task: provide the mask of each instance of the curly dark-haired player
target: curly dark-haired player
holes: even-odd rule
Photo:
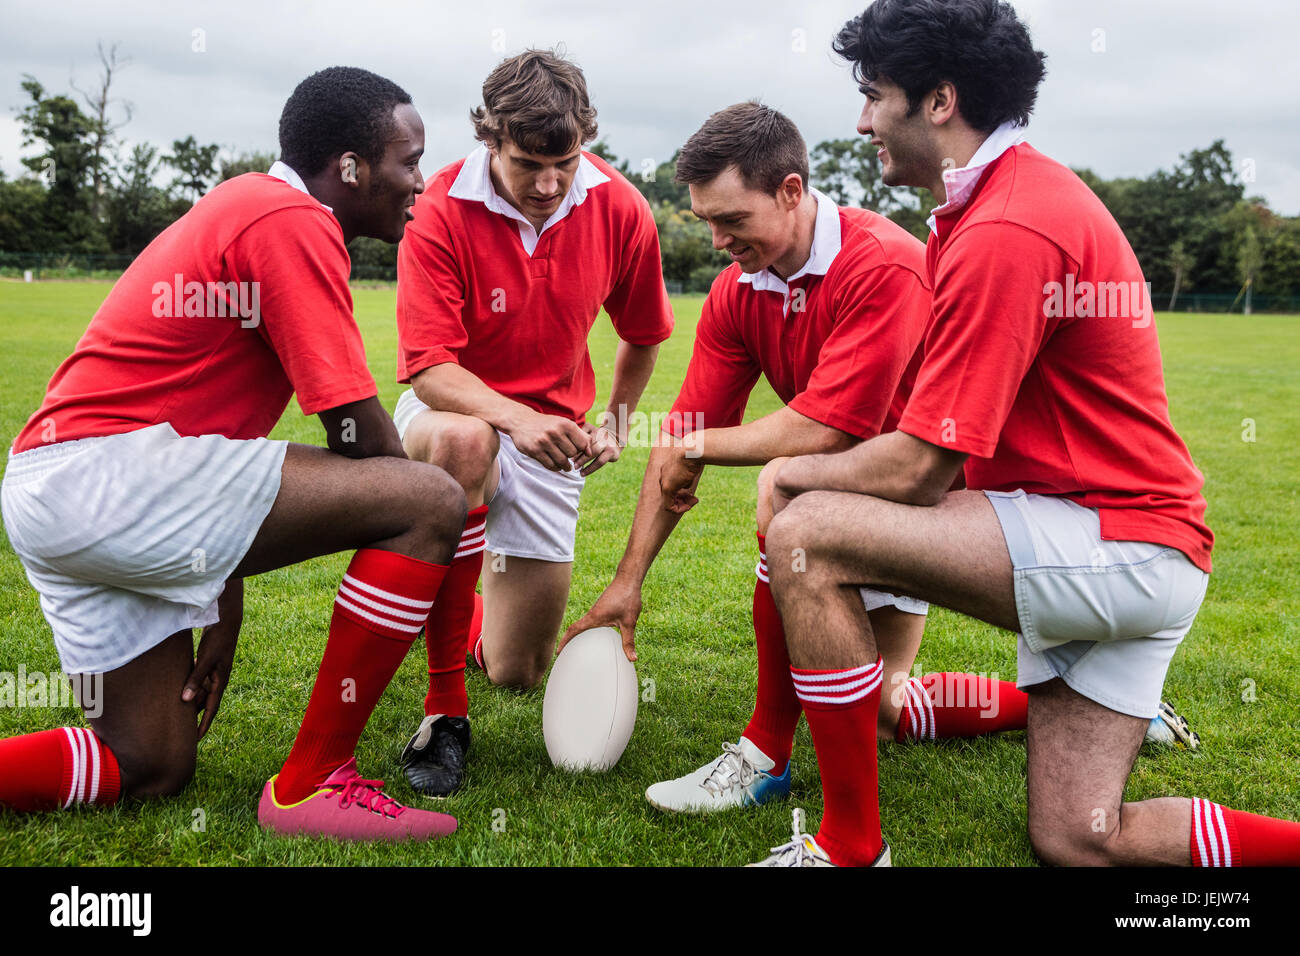
[[[1157,336],[1140,266],[1117,223],[1077,176],[1022,141],[1045,65],[1009,4],[990,0],[878,0],[840,32],[834,48],[852,63],[866,101],[857,129],[878,145],[886,184],[927,187],[939,201],[926,254],[934,299],[923,364],[897,429],[838,455],[793,458],[776,475],[776,510],[768,538],[772,588],[786,628],[793,682],[806,711],[823,779],[825,811],[816,839],[799,833],[764,862],[769,865],[888,864],[879,821],[875,740],[882,668],[871,624],[856,593],[859,585],[888,589],[945,606],[1018,633],[1018,684],[1028,689],[1029,840],[1043,861],[1061,864],[1267,865],[1300,863],[1300,824],[1242,813],[1203,799],[1163,798],[1125,804],[1124,787],[1175,651],[1194,620],[1207,588],[1213,537],[1205,523],[1202,478],[1170,421]],[[798,547],[807,553],[803,574],[778,558]],[[948,491],[962,470],[967,490]]]
[[[115,284],[72,355],[57,369],[42,405],[15,441],[2,487],[6,531],[40,596],[65,672],[102,681],[102,714],[86,709],[90,728],[66,728],[0,740],[0,804],[27,811],[177,794],[194,774],[197,744],[212,722],[229,678],[242,616],[242,578],[340,550],[357,549],[337,594],[323,659],[297,739],[280,773],[263,788],[258,821],[269,830],[357,839],[429,839],[455,830],[452,817],[402,807],[357,772],[353,750],[369,716],[428,615],[463,526],[466,508],[463,491],[442,469],[406,459],[391,419],[379,404],[352,311],[346,243],[357,235],[399,242],[423,185],[418,166],[424,144],[423,123],[404,90],[365,69],[333,67],[306,78],[287,101],[280,122],[281,159],[268,174],[246,174],[217,186],[148,246]],[[295,392],[304,413],[320,415],[330,450],[265,439]],[[205,628],[195,653],[191,627]]]
[[[393,417],[410,456],[445,467],[464,487],[471,510],[460,546],[437,601],[442,612],[426,636],[430,682],[421,724],[404,753],[409,781],[431,797],[459,787],[470,736],[464,670],[468,648],[495,684],[529,688],[540,681],[550,660],[569,592],[579,497],[586,476],[619,456],[624,427],[652,372],[659,345],[673,328],[661,271],[658,234],[648,203],[615,169],[582,149],[598,129],[580,68],[548,52],[531,50],[500,63],[483,84],[483,105],[471,113],[479,149],[430,177],[398,256],[399,379],[413,386],[398,401]],[[602,306],[620,337],[607,408],[594,427],[583,419],[597,392],[586,339]],[[490,572],[484,575],[479,636],[475,592],[487,549]]]

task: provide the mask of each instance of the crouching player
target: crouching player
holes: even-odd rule
[[[662,278],[657,230],[647,202],[616,170],[581,148],[598,130],[583,75],[577,66],[545,51],[529,51],[501,62],[483,84],[483,105],[471,114],[479,149],[430,177],[398,256],[399,379],[413,386],[399,400],[393,415],[409,456],[447,468],[465,490],[471,511],[439,601],[441,613],[426,634],[429,676],[423,719],[402,755],[412,787],[432,797],[447,795],[461,784],[470,736],[464,669],[468,650],[493,683],[520,688],[534,687],[546,673],[569,593],[580,494],[587,475],[618,457],[626,435],[584,421],[596,393],[587,337],[603,305],[620,338],[607,408],[634,409],[653,370],[659,344],[672,332],[672,316]],[[480,625],[476,619],[475,587],[486,559]]]
[[[931,302],[922,244],[897,225],[872,211],[839,207],[809,185],[807,147],[794,123],[777,111],[750,101],[717,112],[685,143],[677,163],[677,180],[689,184],[694,214],[710,224],[715,246],[728,252],[734,263],[718,276],[703,307],[690,366],[667,426],[674,434],[651,453],[627,546],[613,581],[589,611],[566,632],[566,640],[583,629],[607,624],[620,628],[631,659],[646,573],[683,513],[697,502],[693,493],[705,465],[763,465],[782,456],[840,451],[895,427],[915,375]],[[759,684],[753,715],[738,744],[724,743],[722,754],[685,776],[649,786],[646,799],[662,810],[700,812],[755,805],[789,793],[791,748],[802,707],[791,682],[782,626],[769,590],[765,546],[773,468],[767,467],[759,476],[757,525],[759,558],[753,605]],[[924,628],[925,603],[874,589],[860,595],[880,642],[895,693],[880,707],[879,733],[887,739],[931,739],[936,736],[964,736],[1024,726],[1025,696],[1010,683],[960,673],[908,678]],[[786,406],[749,424],[741,424],[748,396],[762,373]]]
[[[927,187],[938,202],[926,255],[935,303],[922,366],[897,430],[838,455],[798,457],[780,467],[768,543],[771,555],[806,549],[806,572],[791,574],[788,560],[771,561],[772,588],[786,628],[793,683],[805,706],[822,776],[825,810],[816,838],[799,833],[764,862],[769,865],[888,864],[879,818],[875,733],[883,670],[875,628],[855,597],[859,585],[886,588],[937,603],[1017,633],[1018,683],[1028,689],[1028,838],[1042,861],[1060,864],[1268,865],[1300,863],[1300,825],[1232,810],[1205,799],[1163,798],[1124,803],[1124,788],[1177,646],[1192,625],[1207,589],[1213,537],[1204,520],[1203,479],[1171,423],[1152,308],[1139,264],[1116,221],[1078,177],[1021,140],[1045,68],[1010,4],[986,0],[879,0],[841,30],[834,48],[852,63],[866,100],[857,129],[880,146],[885,184]],[[948,491],[963,470],[967,490]]]
[[[177,794],[194,773],[197,743],[210,727],[228,682],[242,618],[242,578],[342,550],[357,549],[338,590],[324,655],[300,730],[282,770],[264,788],[257,818],[268,830],[352,839],[427,839],[456,829],[450,816],[401,807],[355,767],[354,748],[369,716],[427,617],[455,549],[467,510],[462,490],[442,469],[406,460],[391,420],[379,404],[352,311],[346,242],[358,235],[399,242],[422,184],[423,125],[406,92],[380,76],[355,68],[330,68],[305,79],[289,98],[280,120],[281,159],[268,174],[248,174],[219,185],[151,243],[116,283],[75,350],[54,375],[42,406],[16,439],[2,485],[5,529],[39,595],[66,673],[102,676],[102,714],[88,717],[89,728],[64,728],[0,740],[0,804],[25,812]],[[330,450],[265,439],[295,392],[304,413],[320,415]],[[190,630],[204,628],[195,653]]]

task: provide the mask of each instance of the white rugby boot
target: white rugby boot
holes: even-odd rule
[[[790,790],[790,769],[789,762],[780,775],[773,774],[775,762],[742,735],[738,744],[724,743],[722,755],[685,776],[653,784],[646,790],[646,798],[656,808],[670,812],[707,813],[738,807],[754,806],[787,796]]]

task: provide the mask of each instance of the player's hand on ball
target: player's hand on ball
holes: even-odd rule
[[[581,455],[574,459],[574,465],[581,468],[580,473],[584,478],[609,462],[618,461],[623,447],[616,434],[606,426],[595,427],[588,423],[583,426],[589,440],[589,455]]]
[[[621,633],[624,652],[629,661],[636,661],[635,642],[635,629],[642,607],[641,589],[634,584],[615,578],[588,612],[567,629],[556,647],[556,656],[574,636],[592,628],[607,626],[616,628]]]
[[[590,440],[588,434],[574,422],[564,417],[534,413],[508,433],[517,448],[549,469],[556,471],[569,471],[573,459],[590,457]]]

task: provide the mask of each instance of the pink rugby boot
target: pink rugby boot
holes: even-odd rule
[[[332,774],[309,798],[287,806],[279,804],[274,795],[274,776],[265,786],[258,809],[259,824],[265,829],[288,835],[300,834],[326,836],[349,841],[387,841],[426,840],[451,834],[458,827],[455,818],[446,814],[405,807],[382,792],[383,781],[360,778],[354,756]]]

